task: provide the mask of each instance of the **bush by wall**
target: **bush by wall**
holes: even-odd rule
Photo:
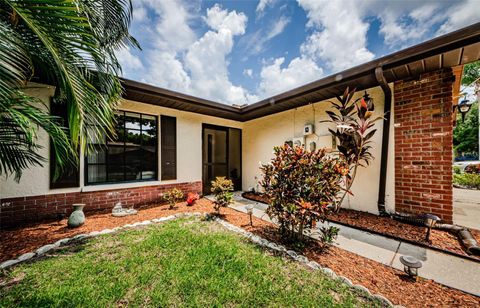
[[[460,186],[465,187],[476,189],[480,189],[480,174],[468,173],[465,173],[461,174],[454,174],[453,177],[453,183]]]

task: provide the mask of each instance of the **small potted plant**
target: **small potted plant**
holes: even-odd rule
[[[198,199],[199,199],[199,194],[197,193],[191,192],[187,194],[187,206],[193,206]]]
[[[215,197],[214,206],[218,216],[220,213],[220,207],[226,207],[233,202],[233,194],[232,192],[234,188],[232,181],[223,177],[217,177],[215,181],[212,181],[212,186],[211,191]]]
[[[164,199],[168,202],[170,210],[174,208],[176,203],[180,201],[183,197],[184,195],[182,191],[176,188],[174,188],[163,195]]]

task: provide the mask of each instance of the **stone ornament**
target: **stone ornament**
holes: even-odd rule
[[[84,224],[85,220],[85,216],[83,212],[83,207],[84,209],[85,204],[73,204],[73,211],[69,217],[68,220],[68,227],[75,228],[80,226]]]
[[[130,215],[134,215],[137,214],[137,210],[133,209],[133,208],[131,209],[123,208],[121,202],[117,202],[112,210],[112,216],[117,217],[122,217]]]

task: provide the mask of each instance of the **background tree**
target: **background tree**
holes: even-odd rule
[[[36,141],[39,127],[47,131],[51,138],[57,162],[60,167],[70,162],[76,162],[79,148],[90,150],[87,146],[90,140],[103,135],[113,135],[114,110],[121,96],[122,88],[118,76],[121,70],[114,51],[127,45],[138,47],[138,43],[129,35],[128,28],[132,14],[131,0],[0,0],[0,175],[14,174],[18,181],[23,170],[33,165],[41,165],[45,158],[40,156],[37,151],[40,147]],[[40,81],[55,85],[57,101],[65,103],[68,113],[68,130],[57,120],[39,100],[26,94],[24,88],[27,82],[32,80],[33,76],[40,77]]]
[[[467,114],[464,122],[462,122],[460,113],[457,116],[456,127],[454,128],[453,135],[453,143],[456,156],[460,156],[465,153],[478,153],[479,149],[479,136],[478,131],[479,127],[478,112],[478,104],[477,102],[472,105],[471,109]]]
[[[477,101],[473,103],[471,110],[466,116],[465,121],[461,121],[461,116],[457,115],[456,127],[454,128],[453,135],[453,143],[456,156],[460,156],[466,153],[470,153],[474,152],[478,157],[479,149],[479,126],[478,103],[480,100],[480,61],[476,61],[465,65],[462,78],[462,86],[467,87],[473,87],[476,98]]]

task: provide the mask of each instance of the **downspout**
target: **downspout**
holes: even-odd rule
[[[378,66],[375,70],[375,76],[384,93],[385,100],[384,101],[384,115],[382,135],[382,148],[381,153],[380,172],[380,176],[378,197],[378,201],[377,205],[379,213],[382,217],[388,215],[385,208],[385,199],[386,185],[387,169],[388,159],[390,128],[391,109],[392,97],[392,92],[386,80],[382,67]]]

